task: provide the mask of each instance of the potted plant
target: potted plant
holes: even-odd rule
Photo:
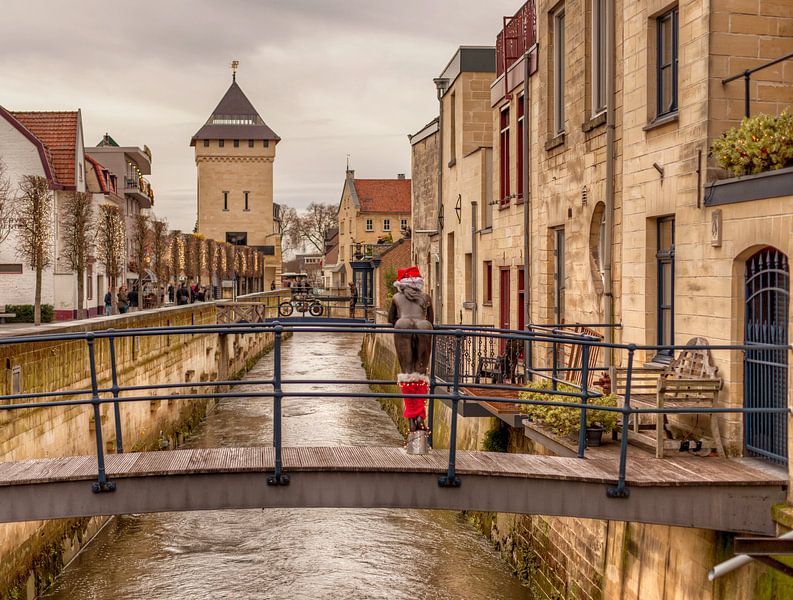
[[[554,433],[565,436],[571,436],[579,433],[580,425],[580,409],[556,406],[550,405],[522,405],[531,419],[541,422]],[[587,446],[599,446],[604,433],[611,432],[616,426],[620,416],[619,412],[598,410],[594,407],[603,406],[614,407],[618,406],[616,394],[609,394],[589,398],[587,405],[592,407],[587,410]],[[572,403],[580,403],[579,397],[553,393],[552,384],[548,379],[538,382],[532,382],[530,389],[519,394],[520,400],[531,400],[547,402]],[[577,393],[581,390],[567,384],[558,383],[556,392]]]

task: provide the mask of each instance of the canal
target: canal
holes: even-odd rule
[[[149,514],[119,517],[111,521],[65,571],[45,597],[52,599],[250,598],[493,599],[530,599],[530,595],[483,537],[456,512],[407,510],[272,509]],[[283,430],[285,446],[371,445],[388,446],[402,445],[402,437],[374,399],[285,398]],[[358,356],[362,338],[356,334],[301,333],[285,342],[283,350],[284,378],[364,379],[365,375]],[[271,444],[271,400],[247,398],[221,400],[198,434],[189,440],[188,447],[239,447]],[[267,354],[246,375],[253,380],[272,376],[272,354]]]

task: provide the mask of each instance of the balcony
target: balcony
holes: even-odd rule
[[[123,193],[132,197],[137,200],[141,208],[150,208],[154,203],[154,192],[149,182],[143,177],[130,177],[128,176],[124,178],[124,188]]]
[[[496,37],[496,77],[501,76],[536,43],[536,13],[535,0],[529,0],[511,17],[503,17],[503,29]]]

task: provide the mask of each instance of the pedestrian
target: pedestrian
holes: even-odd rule
[[[112,288],[109,288],[104,297],[104,315],[108,316],[112,314]]]
[[[117,300],[118,309],[120,314],[124,314],[128,312],[130,301],[126,286],[121,286],[118,291]]]
[[[204,302],[205,300],[205,292],[203,287],[202,286],[198,286],[195,293],[195,300],[199,302]]]
[[[173,302],[174,304],[175,296],[175,292],[173,284],[169,284],[167,288],[167,292],[168,302],[172,304]]]
[[[350,292],[349,317],[354,319],[355,313],[355,308],[357,303],[358,297],[358,292],[354,282],[350,282],[348,287]]]
[[[275,290],[276,288],[276,284],[274,279],[271,283],[270,288],[270,290]]]
[[[139,303],[139,294],[138,289],[134,288],[129,291],[129,304],[131,308],[140,308]]]
[[[177,305],[184,305],[188,304],[189,300],[189,293],[187,288],[184,282],[182,282],[176,292],[176,301]]]

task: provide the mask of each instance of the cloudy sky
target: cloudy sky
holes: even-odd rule
[[[195,165],[189,140],[207,118],[231,83],[230,60],[240,60],[238,82],[268,125],[281,136],[275,164],[275,201],[301,208],[313,201],[338,203],[348,153],[357,177],[391,177],[410,170],[410,152],[406,134],[415,132],[438,114],[433,78],[440,73],[459,45],[493,45],[504,14],[514,14],[521,0],[173,0],[118,2],[82,0],[2,0],[4,17],[0,21],[0,105],[12,110],[49,110],[82,109],[86,146],[94,146],[107,131],[122,145],[148,145],[153,151],[152,183],[157,194],[156,212],[175,228],[190,230],[195,222]]]

